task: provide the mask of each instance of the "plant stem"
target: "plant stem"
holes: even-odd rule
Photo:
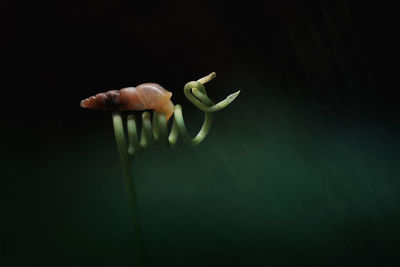
[[[133,218],[134,241],[137,251],[136,255],[137,259],[135,262],[139,265],[146,265],[146,254],[142,232],[139,212],[135,186],[130,165],[129,164],[129,159],[128,148],[125,136],[123,124],[120,112],[116,112],[112,114],[115,137],[121,160],[122,164],[123,174],[125,185],[131,207]]]

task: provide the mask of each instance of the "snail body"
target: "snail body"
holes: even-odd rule
[[[168,91],[158,84],[154,83],[145,83],[134,87],[129,87],[118,90],[112,90],[102,93],[97,94],[81,101],[80,105],[84,108],[97,109],[109,111],[139,110],[151,109],[159,113],[165,114],[167,121],[173,113],[174,105],[171,100],[172,93]]]

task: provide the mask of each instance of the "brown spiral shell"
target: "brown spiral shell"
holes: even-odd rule
[[[113,90],[97,94],[81,101],[80,105],[84,108],[97,109],[109,111],[138,110],[142,110],[151,109],[157,112],[165,114],[168,120],[173,113],[174,106],[171,100],[172,93],[168,91],[158,84],[152,83],[145,83],[134,87],[129,87],[118,90]]]

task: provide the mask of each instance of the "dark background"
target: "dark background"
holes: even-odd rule
[[[194,133],[201,123],[202,114],[185,99],[182,90],[185,83],[215,71],[218,77],[207,85],[210,98],[219,100],[240,88],[241,94],[231,106],[217,113],[210,134],[202,144],[192,149],[181,142],[171,150],[157,148],[138,156],[132,165],[138,192],[145,239],[150,265],[311,265],[400,264],[400,216],[399,212],[400,196],[398,68],[394,1],[312,1],[206,2],[184,1],[147,2],[94,0],[90,1],[0,1],[2,64],[2,99],[1,208],[0,265],[128,265],[133,263],[131,218],[124,190],[119,159],[113,137],[110,113],[80,109],[79,101],[98,92],[155,81],[174,93],[172,101],[182,104],[188,128]]]

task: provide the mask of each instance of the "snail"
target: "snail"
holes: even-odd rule
[[[108,111],[141,110],[152,109],[158,113],[165,114],[167,120],[171,117],[174,111],[174,105],[171,100],[172,93],[168,91],[158,84],[154,83],[145,83],[134,87],[129,87],[118,90],[112,90],[102,93],[97,94],[81,101],[80,105],[84,108],[105,110]]]

